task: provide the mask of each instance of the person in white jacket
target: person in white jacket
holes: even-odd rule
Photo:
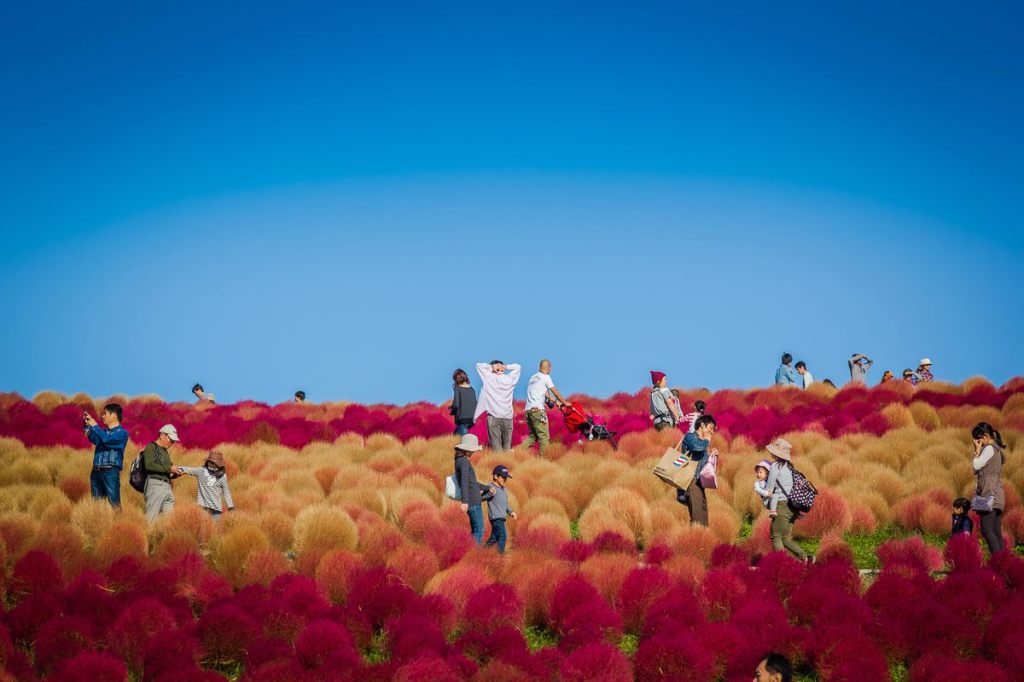
[[[489,363],[477,363],[476,368],[481,379],[482,385],[474,415],[474,422],[482,413],[487,412],[488,439],[490,448],[498,452],[511,450],[513,417],[513,391],[519,380],[521,368],[517,363],[506,365],[497,359]]]

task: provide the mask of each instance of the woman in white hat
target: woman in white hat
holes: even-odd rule
[[[932,362],[928,357],[922,358],[916,371],[917,379],[917,383],[925,383],[934,381],[933,376],[930,370]]]
[[[473,467],[469,458],[476,452],[483,450],[475,434],[464,434],[455,448],[454,453],[455,457],[454,461],[455,477],[460,490],[461,510],[466,512],[470,522],[471,533],[477,545],[481,545],[484,529],[484,525],[482,508],[483,492],[488,490],[487,486],[481,485],[478,481]]]
[[[765,447],[772,461],[765,487],[772,495],[781,495],[777,508],[777,514],[772,520],[770,530],[773,548],[777,550],[786,549],[800,561],[807,561],[808,557],[804,550],[792,537],[795,513],[788,503],[788,497],[793,488],[792,445],[784,439],[779,438]]]

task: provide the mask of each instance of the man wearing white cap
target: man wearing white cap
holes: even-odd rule
[[[930,369],[932,362],[928,357],[922,358],[916,371],[917,383],[925,383],[932,382],[934,379]]]
[[[171,423],[160,428],[157,440],[146,446],[142,453],[143,465],[146,475],[144,494],[147,519],[154,521],[159,515],[171,511],[174,505],[174,498],[170,483],[170,479],[179,473],[171,460],[169,450],[180,441],[176,428]]]

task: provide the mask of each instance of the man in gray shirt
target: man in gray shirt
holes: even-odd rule
[[[848,361],[851,377],[851,383],[866,385],[867,381],[867,371],[874,362],[862,354],[854,353]]]

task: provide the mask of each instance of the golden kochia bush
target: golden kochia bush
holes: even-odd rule
[[[116,560],[123,557],[131,557],[144,562],[149,553],[149,543],[145,532],[139,525],[126,521],[118,521],[109,527],[98,540],[94,552],[95,561],[100,568],[105,570]]]
[[[359,532],[356,524],[349,515],[339,508],[324,505],[307,508],[298,514],[294,528],[295,548],[297,553],[321,552],[337,549],[354,550],[359,543]]]
[[[253,552],[269,548],[270,544],[266,536],[256,524],[249,521],[243,521],[226,530],[219,536],[214,544],[211,557],[214,566],[220,574],[234,586],[239,587],[245,585],[248,559]]]

